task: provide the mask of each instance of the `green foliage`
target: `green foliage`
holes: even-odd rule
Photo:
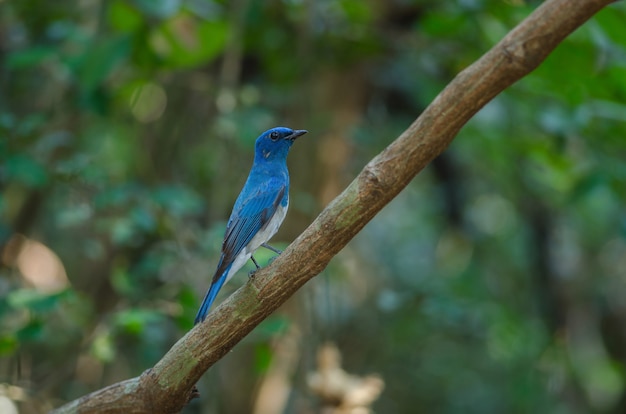
[[[21,0],[0,3],[3,63],[0,83],[0,381],[26,388],[20,413],[40,413],[62,402],[145,371],[192,327],[194,315],[215,269],[228,214],[251,164],[254,138],[269,126],[286,125],[311,131],[290,154],[292,181],[290,215],[273,244],[283,250],[368,161],[402,131],[457,73],[474,61],[536,7],[539,2],[499,1],[377,1],[261,2],[115,0],[103,2]],[[617,413],[626,411],[626,306],[623,298],[626,287],[626,41],[623,28],[626,7],[618,1],[575,32],[535,71],[488,104],[462,131],[444,156],[425,171],[336,258],[322,276],[259,327],[208,373],[199,387],[202,397],[185,412],[249,413],[266,374],[280,375],[292,390],[285,412],[316,411],[316,401],[305,385],[320,343],[337,342],[345,369],[353,374],[379,373],[387,387],[373,408],[380,412],[511,413]],[[224,288],[218,302],[246,281],[251,265]],[[273,253],[262,249],[254,256],[263,264],[272,262]]]

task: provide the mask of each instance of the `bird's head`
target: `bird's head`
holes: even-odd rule
[[[292,144],[297,138],[309,132],[305,130],[294,130],[284,127],[276,127],[266,131],[257,138],[256,143],[256,156],[267,160],[278,159],[285,159]]]

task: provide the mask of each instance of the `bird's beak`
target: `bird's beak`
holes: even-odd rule
[[[294,130],[293,133],[286,137],[285,139],[292,141],[294,141],[299,137],[307,133],[309,131],[305,130]]]

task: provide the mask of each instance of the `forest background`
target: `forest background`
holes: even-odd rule
[[[541,2],[478,0],[448,1],[234,1],[170,0],[54,1],[0,1],[0,397],[15,402],[21,413],[40,413],[106,385],[137,375],[153,365],[189,328],[215,267],[227,217],[252,162],[254,138],[275,124],[310,130],[293,148],[289,161],[292,181],[290,213],[273,244],[284,249],[373,156],[400,134],[458,72],[476,60]],[[316,354],[323,343],[335,342],[347,371],[356,375],[376,374],[386,386],[372,408],[381,413],[439,412],[444,413],[625,413],[626,407],[626,8],[623,1],[604,9],[562,43],[538,69],[493,100],[466,125],[449,149],[426,169],[336,257],[328,268],[268,319],[206,374],[199,385],[200,395],[184,412],[259,413],[263,393],[273,394],[267,378],[281,378],[286,395],[278,413],[315,412],[319,402],[306,381],[317,368]],[[244,269],[219,295],[219,302],[247,280]],[[272,252],[261,252],[260,259],[267,263]]]

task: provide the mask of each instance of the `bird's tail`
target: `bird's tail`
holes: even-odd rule
[[[217,295],[227,278],[227,276],[231,266],[228,266],[219,278],[213,280],[212,284],[207,292],[199,309],[195,319],[194,324],[195,325],[204,321],[211,307],[211,306]]]

